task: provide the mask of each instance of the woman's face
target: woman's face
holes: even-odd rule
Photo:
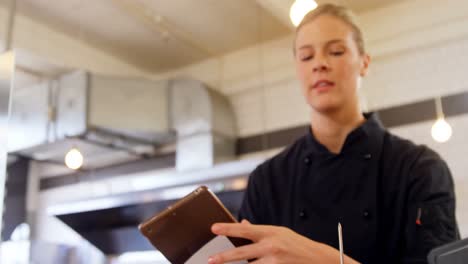
[[[297,74],[302,86],[303,94],[308,104],[316,111],[323,113],[336,111],[342,109],[350,109],[350,107],[358,107],[358,89],[360,85],[361,77],[367,73],[369,61],[369,56],[360,54],[356,43],[353,37],[353,33],[351,27],[335,17],[327,15],[321,15],[310,22],[302,26],[296,36],[295,49],[295,61]]]

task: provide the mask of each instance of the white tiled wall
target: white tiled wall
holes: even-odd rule
[[[244,136],[261,133],[267,131],[271,131],[304,124],[308,122],[308,107],[304,101],[297,81],[293,80],[286,80],[271,85],[267,88],[263,89],[262,88],[254,89],[239,93],[229,96],[237,118],[239,130],[239,135]]]
[[[364,81],[364,89],[367,99],[370,108],[376,109],[380,108],[408,103],[428,98],[433,98],[442,95],[457,93],[468,89],[468,80],[467,76],[468,62],[468,37],[459,40],[425,48],[421,48],[402,53],[395,56],[382,58],[375,61],[372,65],[371,73]]]

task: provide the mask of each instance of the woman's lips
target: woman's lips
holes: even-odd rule
[[[313,90],[315,90],[320,93],[323,92],[325,92],[331,89],[335,84],[334,82],[326,80],[320,80],[316,82],[315,82],[313,86],[312,87]]]

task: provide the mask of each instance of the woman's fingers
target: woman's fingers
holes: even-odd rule
[[[211,229],[214,234],[227,236],[232,237],[244,238],[249,239],[255,242],[260,240],[264,237],[269,234],[268,230],[268,226],[253,225],[245,223],[217,223],[213,225]]]

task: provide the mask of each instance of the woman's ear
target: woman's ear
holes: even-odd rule
[[[369,65],[371,61],[371,60],[370,56],[368,54],[364,54],[363,56],[362,54],[362,60],[360,72],[361,77],[363,77],[367,75],[369,70]]]

